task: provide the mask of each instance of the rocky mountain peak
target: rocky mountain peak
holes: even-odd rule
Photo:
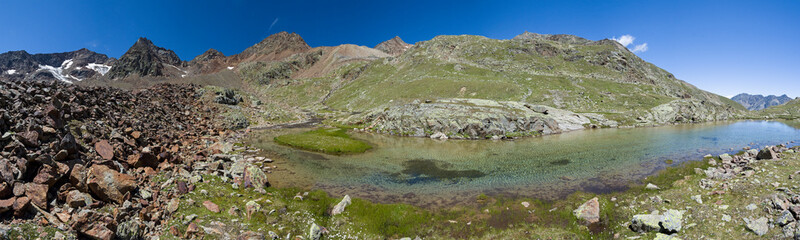
[[[191,62],[194,63],[205,62],[216,59],[222,59],[226,57],[224,54],[215,49],[212,48],[194,58]]]
[[[760,95],[752,95],[745,93],[741,93],[730,99],[739,103],[749,110],[753,111],[760,110],[774,106],[782,105],[792,100],[792,99],[785,94],[780,96],[770,95],[766,96]]]
[[[395,36],[395,37],[389,40],[382,42],[374,47],[376,49],[388,53],[388,54],[396,56],[401,54],[407,50],[414,45],[404,42],[399,36]]]
[[[171,71],[166,71],[164,65],[170,65],[175,68],[183,65],[183,61],[171,50],[159,47],[147,38],[141,37],[137,41],[126,53],[122,55],[110,72],[110,78],[123,78],[134,73],[140,76],[168,76],[176,74],[167,74]]]
[[[289,33],[284,31],[272,35],[266,38],[257,44],[246,49],[242,53],[238,54],[238,58],[248,58],[254,56],[262,56],[279,55],[282,53],[287,53],[289,55],[296,53],[303,52],[311,48],[304,40],[301,36],[295,33]]]

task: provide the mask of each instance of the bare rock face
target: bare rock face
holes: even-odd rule
[[[240,61],[245,60],[278,60],[292,55],[298,53],[304,52],[312,48],[305,41],[301,36],[295,33],[279,32],[266,38],[257,44],[246,49],[242,53],[232,56],[236,60]]]
[[[169,68],[176,68],[184,65],[183,61],[171,50],[156,46],[149,40],[145,38],[140,38],[130,49],[115,62],[114,66],[109,73],[109,77],[113,79],[123,78],[133,74],[141,76],[169,76],[168,72]]]
[[[374,48],[394,56],[397,56],[403,53],[414,45],[405,42],[398,36],[397,36],[389,40],[383,42],[375,46]]]
[[[129,175],[120,173],[103,165],[93,165],[89,170],[89,174],[88,186],[94,194],[98,196],[101,199],[108,201],[113,201],[120,204],[125,200],[124,198],[126,194],[134,190],[138,184],[135,178]]]

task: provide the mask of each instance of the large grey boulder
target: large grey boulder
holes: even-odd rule
[[[769,229],[768,223],[768,219],[764,217],[759,218],[754,220],[749,218],[744,218],[744,220],[746,224],[746,228],[751,231],[755,233],[756,235],[761,236],[765,235]]]

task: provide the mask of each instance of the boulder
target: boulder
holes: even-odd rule
[[[113,159],[114,155],[114,149],[106,140],[102,140],[95,143],[95,150],[98,154],[100,156],[105,160],[109,160]]]
[[[682,239],[674,236],[673,236],[665,234],[659,233],[657,233],[655,238],[652,239],[655,240],[680,240]]]
[[[129,175],[118,172],[103,165],[93,165],[89,170],[89,180],[86,182],[90,190],[101,199],[107,201],[113,201],[119,204],[123,203],[125,195],[134,190],[138,184],[135,178]]]
[[[437,139],[444,140],[448,139],[447,135],[441,132],[436,132],[429,137],[432,139]]]
[[[663,219],[661,223],[662,232],[669,233],[676,233],[681,230],[682,226],[683,211],[670,209],[663,215]]]
[[[83,210],[73,215],[74,222],[72,224],[73,228],[77,230],[81,234],[90,239],[101,240],[110,240],[115,239],[115,232],[108,227],[114,228],[105,222],[112,220],[106,217],[101,214],[91,210]]]
[[[137,154],[132,154],[128,156],[127,163],[135,168],[143,167],[147,167],[156,168],[158,167],[159,162],[156,156],[152,152],[148,151],[144,151]]]
[[[210,211],[215,213],[219,213],[220,211],[219,206],[216,204],[210,201],[204,201],[203,204],[206,209]]]
[[[775,221],[778,225],[782,227],[787,225],[795,221],[795,219],[793,215],[790,210],[783,210],[777,220]]]
[[[77,190],[73,190],[69,192],[68,191],[66,198],[66,202],[70,207],[75,208],[86,206],[91,204],[92,200],[90,196]]]
[[[30,206],[30,200],[27,196],[17,197],[13,205],[14,215],[18,217],[23,216],[26,211]]]
[[[82,192],[88,192],[88,187],[86,183],[86,182],[88,171],[84,166],[80,164],[75,164],[77,165],[74,165],[71,172],[70,173],[70,182],[74,187]]]
[[[0,200],[0,214],[1,214],[8,211],[13,209],[14,204],[16,200],[15,198],[11,198],[11,199]]]
[[[233,164],[231,168],[231,174],[236,178],[241,179],[241,186],[246,187],[244,188],[251,187],[258,189],[261,189],[269,186],[269,184],[266,173],[265,173],[258,167],[254,165],[247,163],[243,161],[240,161]]]
[[[578,207],[573,213],[577,218],[585,223],[590,224],[595,223],[599,221],[599,215],[600,207],[597,196],[587,201]]]
[[[773,150],[772,148],[768,147],[765,148],[759,151],[758,155],[755,157],[759,160],[762,160],[777,159],[777,155]]]
[[[656,190],[660,189],[659,187],[651,183],[648,183],[645,188],[649,190]]]
[[[759,218],[754,220],[749,218],[744,218],[744,220],[746,224],[746,228],[754,233],[759,236],[764,236],[762,235],[766,234],[769,229],[768,223],[768,219],[764,217]]]
[[[67,151],[68,154],[74,154],[78,152],[79,148],[77,143],[74,137],[71,133],[66,133],[59,143],[59,149]]]
[[[644,233],[644,232],[657,231],[661,229],[660,223],[663,219],[663,215],[653,214],[641,214],[639,215],[634,215],[631,222],[630,229],[637,232]]]
[[[308,238],[314,240],[318,240],[321,238],[322,234],[321,228],[315,223],[312,223],[312,224],[309,229]]]
[[[345,208],[351,204],[351,200],[349,196],[350,195],[345,195],[343,199],[336,205],[334,207],[332,211],[331,210],[331,215],[336,215],[340,214],[344,212]]]
[[[47,198],[48,186],[44,184],[30,183],[25,184],[25,196],[29,198],[33,204],[40,208],[44,209],[48,209],[48,203]]]

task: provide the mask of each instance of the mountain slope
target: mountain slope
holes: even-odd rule
[[[781,105],[788,102],[792,100],[785,94],[781,96],[770,95],[766,96],[760,95],[752,95],[744,93],[741,93],[730,99],[739,103],[749,110],[760,110],[774,106]]]
[[[420,42],[392,61],[373,61],[362,71],[357,79],[333,93],[326,103],[336,109],[359,112],[426,99],[469,98],[520,102],[545,105],[576,112],[589,112],[598,113],[627,124],[642,123],[646,124],[676,122],[707,121],[730,119],[740,115],[743,108],[726,98],[704,91],[676,78],[668,72],[642,60],[617,42],[610,40],[592,41],[569,35],[542,35],[527,33],[519,36],[512,40],[498,40],[477,36],[439,36],[429,41]]]
[[[41,54],[30,54],[24,51],[14,51],[0,54],[0,79],[35,80],[58,80],[71,83],[75,81],[81,81],[96,76],[106,75],[110,68],[110,64],[115,60],[103,54],[96,53],[84,48],[73,52]]]
[[[758,116],[770,118],[795,119],[800,119],[800,98],[796,98],[790,101],[789,101],[784,104],[771,107],[757,111]]]
[[[184,65],[183,61],[171,50],[159,47],[155,45],[149,40],[145,38],[139,38],[135,44],[124,54],[116,62],[114,66],[109,73],[109,78],[114,79],[124,78],[130,75],[145,76],[159,76],[174,77],[186,74],[179,67]]]

